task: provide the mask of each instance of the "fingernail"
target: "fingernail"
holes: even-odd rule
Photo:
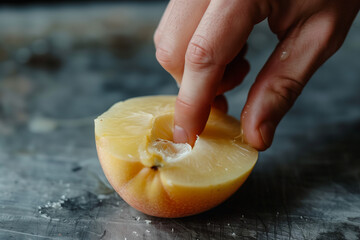
[[[176,143],[187,143],[188,141],[188,136],[185,130],[181,127],[177,125],[174,126],[173,141]]]
[[[266,146],[269,147],[271,146],[273,138],[275,131],[275,126],[272,122],[268,121],[266,122],[262,122],[264,123],[260,124],[259,130],[263,141]]]

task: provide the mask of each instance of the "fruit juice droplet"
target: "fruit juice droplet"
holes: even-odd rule
[[[283,61],[287,59],[289,55],[289,52],[285,51],[282,51],[280,58],[281,61]]]

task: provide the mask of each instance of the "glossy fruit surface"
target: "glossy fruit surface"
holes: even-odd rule
[[[204,131],[197,140],[193,148],[187,144],[176,144],[172,142],[172,133],[175,96],[151,96],[130,99],[126,101],[117,103],[95,120],[95,133],[97,150],[101,165],[107,178],[118,194],[131,206],[144,213],[155,216],[164,217],[181,217],[200,213],[216,206],[228,198],[242,185],[255,165],[258,155],[257,151],[243,143],[240,128],[240,122],[216,109],[212,109],[209,119]]]

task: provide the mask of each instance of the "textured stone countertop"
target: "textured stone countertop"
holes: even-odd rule
[[[164,8],[163,4],[133,4],[41,7],[12,9],[0,8],[0,239],[287,239],[360,239],[360,18],[356,20],[342,49],[316,73],[293,108],[281,123],[271,149],[261,154],[253,172],[240,190],[230,199],[218,207],[200,215],[178,219],[164,219],[147,216],[129,207],[108,185],[98,161],[94,141],[93,119],[116,102],[135,96],[178,93],[176,84],[155,60],[152,34]],[[231,114],[238,117],[244,103],[248,89],[260,68],[276,43],[276,39],[269,31],[265,23],[257,26],[250,38],[248,56],[252,68],[243,85],[228,93]]]

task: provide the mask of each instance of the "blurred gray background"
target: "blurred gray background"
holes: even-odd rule
[[[142,95],[177,94],[176,82],[156,62],[152,36],[165,7],[166,1],[151,2],[91,3],[84,4],[80,1],[74,4],[3,6],[0,10],[0,239],[288,239],[360,239],[360,156],[359,152],[360,134],[360,18],[357,18],[343,46],[314,76],[293,108],[280,125],[271,148],[260,154],[258,163],[244,186],[230,199],[215,209],[197,216],[180,219],[162,219],[147,216],[131,208],[109,187],[98,162],[94,141],[93,119],[118,101]],[[238,118],[246,98],[248,89],[277,42],[264,21],[256,27],[250,37],[247,57],[251,65],[251,71],[242,85],[227,94],[230,105],[230,114]]]

